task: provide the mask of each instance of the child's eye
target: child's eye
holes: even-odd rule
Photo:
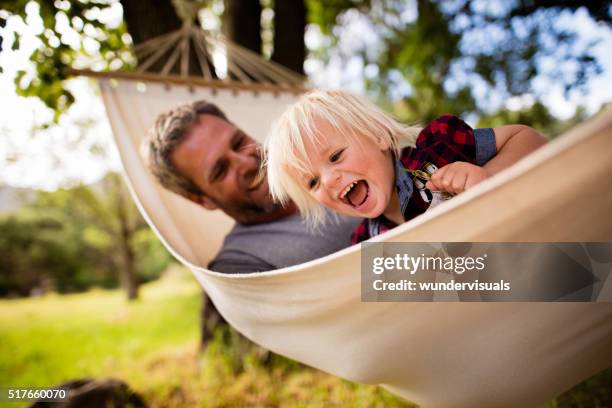
[[[318,184],[319,179],[317,178],[319,177],[314,177],[310,179],[308,183],[308,186],[310,190],[314,189]]]
[[[335,152],[331,155],[329,159],[331,163],[333,163],[337,161],[341,158],[341,156],[345,149],[344,148]]]

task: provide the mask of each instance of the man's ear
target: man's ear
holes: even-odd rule
[[[208,197],[203,194],[201,194],[187,193],[187,198],[191,201],[197,204],[202,206],[208,210],[213,210],[218,209],[218,206]]]

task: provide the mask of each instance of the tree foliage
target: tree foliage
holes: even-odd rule
[[[36,36],[41,45],[33,52],[30,58],[34,68],[33,74],[24,70],[19,72],[15,80],[17,92],[21,95],[37,97],[55,112],[55,120],[74,103],[74,96],[65,86],[64,81],[70,76],[66,68],[95,68],[99,70],[115,70],[130,66],[134,62],[129,49],[130,41],[125,24],[121,20],[117,25],[109,24],[105,17],[116,2],[103,0],[72,1],[62,0],[55,1],[43,0],[1,0],[0,9],[24,20],[40,18],[42,29]],[[21,45],[18,33],[11,48],[18,49]]]
[[[19,95],[37,97],[55,112],[55,121],[74,103],[74,97],[66,85],[70,68],[87,68],[99,71],[130,70],[135,66],[136,58],[131,52],[133,46],[155,37],[179,29],[181,25],[191,23],[198,9],[218,4],[219,0],[48,0],[22,0],[14,1],[0,0],[0,9],[11,16],[25,20],[40,18],[45,29],[36,34],[41,44],[31,57],[35,72],[20,72],[15,81]],[[302,0],[287,2],[265,0],[259,1],[225,0],[224,26],[226,35],[236,43],[258,53],[262,53],[262,10],[272,11],[283,19],[273,24],[273,50],[270,59],[302,74],[305,55],[304,30],[306,22],[306,10]],[[116,24],[111,24],[106,17],[117,7],[122,8],[123,20]],[[157,73],[166,62],[162,57],[157,63],[148,69]],[[198,63],[194,60],[192,74],[201,74]],[[11,47],[17,49],[22,47],[17,37]],[[0,40],[0,52],[3,45]]]
[[[536,102],[529,107],[517,110],[511,110],[503,109],[490,114],[481,116],[477,125],[479,127],[496,127],[508,124],[518,123],[523,124],[528,124],[536,129],[541,133],[550,138],[554,138],[563,132],[584,121],[587,117],[585,110],[582,108],[578,108],[573,116],[566,120],[560,120],[551,114],[545,105],[540,102]]]
[[[0,255],[4,260],[0,268],[0,295],[26,295],[36,288],[54,289],[60,292],[80,291],[93,286],[111,287],[121,283],[129,294],[135,295],[138,283],[156,278],[172,259],[148,227],[129,198],[127,190],[117,174],[111,173],[93,188],[84,185],[52,192],[40,192],[34,201],[15,214],[6,215],[0,219]]]
[[[569,17],[579,9],[585,10],[592,18],[603,24],[611,21],[609,4],[605,1],[581,2],[559,0],[538,2],[530,1],[490,2],[475,0],[435,1],[419,0],[411,1],[337,0],[331,1],[309,0],[310,20],[321,27],[321,31],[332,39],[331,46],[337,46],[342,32],[338,27],[346,24],[347,16],[366,21],[376,35],[376,48],[370,45],[372,41],[363,41],[357,52],[363,60],[364,66],[374,66],[376,74],[367,79],[367,89],[382,101],[399,99],[400,103],[389,107],[404,119],[429,121],[441,113],[451,111],[456,114],[475,113],[481,114],[490,110],[492,92],[505,98],[527,93],[540,94],[536,80],[546,79],[548,83],[562,86],[566,92],[576,89],[583,90],[588,79],[602,71],[592,52],[595,43],[580,43],[576,31],[559,23],[562,17]]]
[[[444,112],[485,114],[492,110],[492,95],[503,98],[530,93],[538,95],[546,85],[538,85],[538,81],[562,86],[566,92],[583,89],[589,78],[601,72],[601,67],[592,53],[594,44],[579,41],[577,31],[559,22],[580,10],[602,24],[611,23],[610,8],[607,1],[579,2],[566,0],[491,2],[480,0],[412,0],[307,0],[308,19],[331,39],[328,49],[336,49],[342,34],[342,26],[352,19],[361,19],[370,26],[375,39],[362,42],[346,59],[359,55],[373,74],[365,75],[366,87],[372,95],[403,119],[427,121]],[[153,1],[113,0],[81,0],[77,1],[19,0],[0,2],[0,8],[16,16],[39,13],[45,29],[38,35],[42,45],[31,57],[37,70],[33,76],[21,72],[16,81],[19,92],[23,95],[39,97],[59,115],[72,103],[73,97],[62,82],[67,76],[66,67],[95,67],[101,70],[125,69],[135,62],[130,53],[131,38],[141,41],[176,27],[180,21],[169,0],[160,2],[157,8],[163,7],[165,17],[152,9]],[[100,17],[109,9],[120,4],[124,7],[124,15],[130,22],[111,26]],[[293,23],[275,38],[275,46],[281,47],[279,39],[288,37],[292,28],[299,32],[299,24]],[[159,23],[144,25],[141,10],[146,7],[149,20],[167,22],[165,29]],[[226,11],[243,9],[239,0],[226,1]],[[228,27],[246,27],[242,14],[238,22],[225,18]],[[285,45],[281,59],[289,61],[292,46]],[[281,19],[298,9],[281,11],[274,2]],[[325,57],[329,50],[314,50],[314,55]],[[196,6],[206,7],[211,2],[197,1]],[[294,45],[295,52],[303,48],[303,41]],[[66,35],[68,31],[76,33],[77,37]],[[255,26],[261,17],[257,13]],[[18,40],[12,46],[20,47]]]

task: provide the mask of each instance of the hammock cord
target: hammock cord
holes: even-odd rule
[[[160,61],[164,62],[158,73],[162,76],[170,76],[177,72],[180,77],[189,78],[192,72],[190,64],[195,64],[204,79],[210,81],[221,80],[227,83],[251,84],[255,83],[273,85],[283,88],[302,87],[305,81],[304,77],[274,62],[266,60],[262,56],[236,44],[226,39],[220,34],[203,30],[198,23],[198,13],[202,5],[201,0],[172,0],[172,4],[183,23],[182,28],[148,40],[133,47],[139,63],[136,73],[150,73],[152,67]],[[218,66],[225,60],[225,67]]]
[[[184,27],[188,27],[194,24],[198,16],[198,12],[202,6],[201,1],[195,0],[172,0],[172,4],[177,14],[182,21]]]

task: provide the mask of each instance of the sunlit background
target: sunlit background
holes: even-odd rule
[[[201,289],[186,269],[174,262],[134,207],[118,173],[122,170],[96,82],[80,77],[61,84],[53,75],[55,65],[67,64],[50,58],[61,48],[70,50],[70,67],[98,70],[132,69],[136,62],[130,50],[133,42],[124,22],[120,0],[42,2],[21,0],[0,2],[0,90],[2,97],[0,120],[0,366],[0,386],[48,386],[79,378],[115,378],[127,382],[150,406],[169,407],[200,406],[362,406],[408,407],[412,405],[375,386],[357,385],[262,350],[226,327],[218,327],[204,351],[201,339]],[[312,87],[341,88],[365,95],[405,122],[426,121],[446,111],[463,116],[472,126],[489,126],[524,121],[552,138],[595,114],[612,101],[612,12],[608,2],[589,2],[590,8],[569,6],[563,1],[553,2],[561,9],[536,10],[523,19],[507,17],[515,6],[534,2],[469,0],[405,1],[307,0],[304,70]],[[611,369],[582,383],[545,406],[611,406]],[[196,0],[200,25],[213,34],[223,32],[226,4],[243,0]],[[274,54],[275,13],[273,0],[261,0],[261,54],[268,59]],[[514,44],[509,39],[526,42],[515,45],[528,59],[536,55],[534,67],[519,59],[508,60]],[[223,48],[212,53],[220,78],[228,72]],[[54,29],[45,28],[40,3],[53,9]],[[86,9],[84,16],[65,17],[78,5]],[[63,113],[68,101],[63,85],[74,95],[75,102]],[[536,48],[530,48],[527,39],[539,35]],[[429,6],[428,22],[418,8]],[[111,38],[116,41],[112,47],[103,44]],[[172,0],[174,5],[188,0]]]
[[[81,78],[71,80],[69,86],[76,97],[76,102],[67,114],[61,117],[58,127],[42,128],[52,120],[53,112],[37,99],[18,96],[15,92],[15,75],[20,70],[35,72],[29,57],[40,42],[35,36],[44,30],[35,1],[26,5],[27,16],[24,22],[20,17],[8,16],[5,27],[0,31],[3,38],[3,50],[0,54],[0,84],[5,112],[0,118],[0,183],[17,187],[51,190],[80,182],[93,183],[110,170],[120,170],[118,156],[111,142],[110,129],[95,85],[89,80]],[[500,109],[517,110],[531,106],[537,100],[542,101],[553,115],[561,120],[571,118],[579,107],[584,108],[589,115],[598,111],[602,105],[612,100],[612,55],[609,51],[612,43],[612,31],[609,26],[594,21],[584,9],[572,13],[562,13],[555,24],[577,31],[580,43],[597,42],[592,52],[603,68],[603,73],[589,77],[585,91],[573,90],[566,95],[562,86],[544,75],[537,81],[535,92],[509,98],[464,75],[460,67],[456,67],[445,85],[449,90],[465,82],[472,87],[481,107],[491,113]],[[329,50],[326,59],[317,58],[316,51],[331,43],[329,36],[324,35],[316,24],[308,24],[304,41],[312,54],[305,61],[304,68],[313,87],[340,87],[361,94],[366,93],[365,80],[374,79],[379,73],[377,65],[365,62],[361,53],[381,46],[375,28],[363,14],[352,9],[340,16],[334,31],[338,38],[337,44]],[[201,13],[203,28],[220,31],[224,3],[217,1]],[[110,6],[98,11],[100,21],[115,28],[122,20],[122,7],[117,1],[109,1]],[[58,31],[63,32],[62,41],[79,44],[78,35],[64,20],[58,20]],[[397,86],[389,92],[390,99],[398,99],[411,92],[409,85],[398,80]],[[416,19],[416,3],[409,2],[401,16],[401,23],[409,24]],[[97,42],[84,40],[83,45],[89,52],[95,54]],[[486,41],[487,33],[478,33],[483,37],[469,40],[476,46]],[[18,50],[12,50],[15,32],[20,33],[20,46]],[[273,11],[267,7],[262,16],[263,21],[273,19]],[[264,54],[271,54],[269,40],[264,46]],[[470,115],[466,118],[474,124],[478,116]],[[264,26],[264,37],[271,35]],[[555,61],[542,61],[543,66]]]

